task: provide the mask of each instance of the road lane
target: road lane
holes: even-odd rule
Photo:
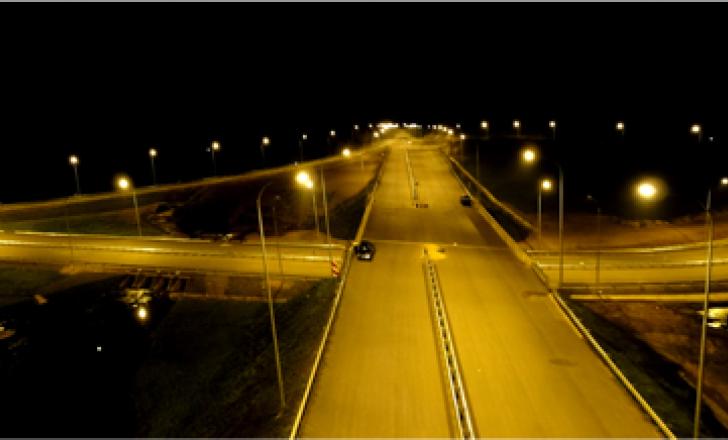
[[[425,391],[431,400],[437,397],[431,364],[436,364],[432,326],[422,322],[427,309],[421,265],[422,248],[428,247],[437,266],[478,434],[484,436],[658,437],[658,431],[614,377],[559,312],[529,269],[518,262],[497,236],[473,210],[458,205],[461,189],[439,152],[410,148],[410,162],[419,185],[420,199],[428,208],[413,208],[403,150],[397,147],[390,155],[364,237],[380,245],[373,265],[354,264],[319,375],[302,424],[301,436],[443,436],[442,426],[421,425],[422,413],[434,414],[431,401],[423,400]],[[402,331],[403,326],[419,335],[416,344]],[[394,357],[403,363],[416,358],[422,363],[414,366],[391,362]],[[437,386],[444,401],[441,375]],[[412,371],[429,371],[427,377]]]

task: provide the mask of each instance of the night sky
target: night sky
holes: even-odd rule
[[[296,132],[304,129],[321,148],[326,131],[334,128],[343,138],[353,124],[387,120],[460,123],[473,132],[482,118],[491,121],[492,133],[509,132],[512,118],[521,118],[526,133],[547,134],[547,120],[558,119],[560,143],[550,152],[563,163],[574,185],[587,187],[615,200],[625,181],[640,170],[667,177],[672,192],[686,199],[699,198],[713,175],[728,174],[726,88],[724,15],[717,5],[534,5],[516,4],[237,5],[134,6],[130,5],[3,6],[0,15],[0,147],[3,153],[0,199],[4,203],[69,195],[73,192],[73,173],[66,159],[71,152],[79,155],[82,191],[109,191],[114,173],[127,172],[141,185],[150,183],[148,148],[158,148],[158,176],[161,183],[210,176],[212,163],[206,149],[214,138],[223,144],[218,161],[220,173],[236,173],[260,166],[259,147],[261,135],[272,137],[271,162],[288,163],[297,156]],[[687,131],[693,122],[704,125],[704,143],[699,147]],[[626,121],[626,143],[616,143],[613,128],[617,119]],[[325,149],[311,147],[310,155],[323,154]]]

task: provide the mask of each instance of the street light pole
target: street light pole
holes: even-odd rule
[[[320,176],[322,187],[323,206],[324,210],[326,232],[327,244],[329,260],[330,268],[334,267],[333,266],[333,258],[331,246],[331,237],[329,219],[327,200],[326,187],[323,166],[320,169]]]
[[[587,199],[594,202],[597,208],[597,242],[595,258],[595,287],[599,288],[600,278],[600,271],[601,249],[601,207],[598,200],[591,195],[587,195]]]
[[[78,171],[77,166],[78,168],[79,161],[78,157],[75,155],[71,155],[69,158],[69,162],[73,168],[74,172],[75,181],[76,187],[76,195],[80,195],[81,191],[80,190],[80,185]]]
[[[117,180],[117,186],[121,191],[131,190],[133,204],[135,212],[135,216],[137,225],[138,236],[142,237],[142,232],[139,211],[136,193],[135,188],[133,184],[130,179],[125,177],[122,177]]]
[[[157,155],[157,150],[153,148],[149,150],[149,152],[152,175],[153,185],[156,185],[156,174],[155,163],[155,159]]]
[[[213,168],[213,175],[216,176],[217,174],[216,168],[215,153],[215,152],[220,150],[220,146],[219,142],[215,141],[212,144],[210,148],[212,160]]]
[[[560,250],[559,255],[559,277],[558,288],[561,288],[563,284],[564,272],[564,244],[563,240],[564,224],[564,182],[563,171],[561,165],[557,163],[559,174],[559,246]]]
[[[707,243],[706,272],[703,303],[703,311],[701,331],[698,372],[696,391],[696,398],[694,416],[693,438],[699,438],[701,409],[702,405],[702,401],[705,359],[706,350],[707,328],[710,286],[711,278],[711,268],[713,249],[713,245],[714,225],[711,212],[711,188],[707,192],[705,212],[706,210],[706,226],[708,237]]]
[[[256,203],[258,218],[258,222],[264,270],[268,304],[275,359],[280,401],[280,410],[282,411],[285,407],[285,394],[279,350],[275,320],[275,316],[272,298],[270,279],[266,250],[264,229],[262,213],[261,201],[264,190],[274,182],[269,182],[260,189],[257,198]]]

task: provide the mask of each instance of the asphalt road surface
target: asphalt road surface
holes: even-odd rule
[[[44,263],[65,265],[72,264],[91,264],[112,270],[116,269],[135,268],[240,274],[260,274],[262,270],[262,256],[260,244],[218,243],[199,240],[52,234],[28,234],[0,233],[0,260],[5,261]],[[284,274],[291,276],[321,277],[330,276],[329,253],[324,244],[313,245],[301,244],[282,244],[279,248],[274,240],[268,240],[267,247],[269,267],[274,277],[279,271],[279,250]],[[332,255],[335,262],[340,265],[344,248],[340,245],[332,245]]]
[[[654,437],[660,434],[644,413],[565,319],[530,270],[517,261],[474,209],[459,206],[460,187],[442,156],[434,149],[420,148],[415,140],[394,148],[388,160],[364,237],[378,245],[373,263],[354,261],[334,326],[299,432],[301,437],[455,437],[445,382],[440,367],[422,267],[423,248],[427,247],[436,264],[478,436],[559,437]],[[419,187],[419,199],[428,208],[414,208],[404,150],[408,147],[411,166]]]

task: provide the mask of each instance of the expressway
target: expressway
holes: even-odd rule
[[[154,237],[121,237],[97,235],[83,235],[44,233],[4,233],[0,234],[0,261],[27,262],[61,265],[93,265],[104,270],[126,270],[134,268],[196,272],[240,274],[260,274],[262,270],[262,256],[260,243],[222,243],[203,240]],[[326,244],[278,243],[274,240],[267,240],[268,262],[273,274],[277,274],[281,266],[287,276],[321,277],[330,276],[329,252]],[[332,258],[337,264],[341,263],[344,246],[340,244],[332,244]]]
[[[513,257],[505,245],[474,209],[460,206],[458,199],[462,190],[436,146],[421,145],[416,140],[395,147],[387,160],[364,236],[378,246],[373,263],[354,260],[322,362],[298,434],[303,437],[456,437],[446,380],[442,372],[423,268],[423,252],[426,247],[436,266],[477,435],[481,437],[657,437],[660,433],[589,346],[572,328],[533,273]],[[418,183],[418,204],[413,203],[409,167]]]

